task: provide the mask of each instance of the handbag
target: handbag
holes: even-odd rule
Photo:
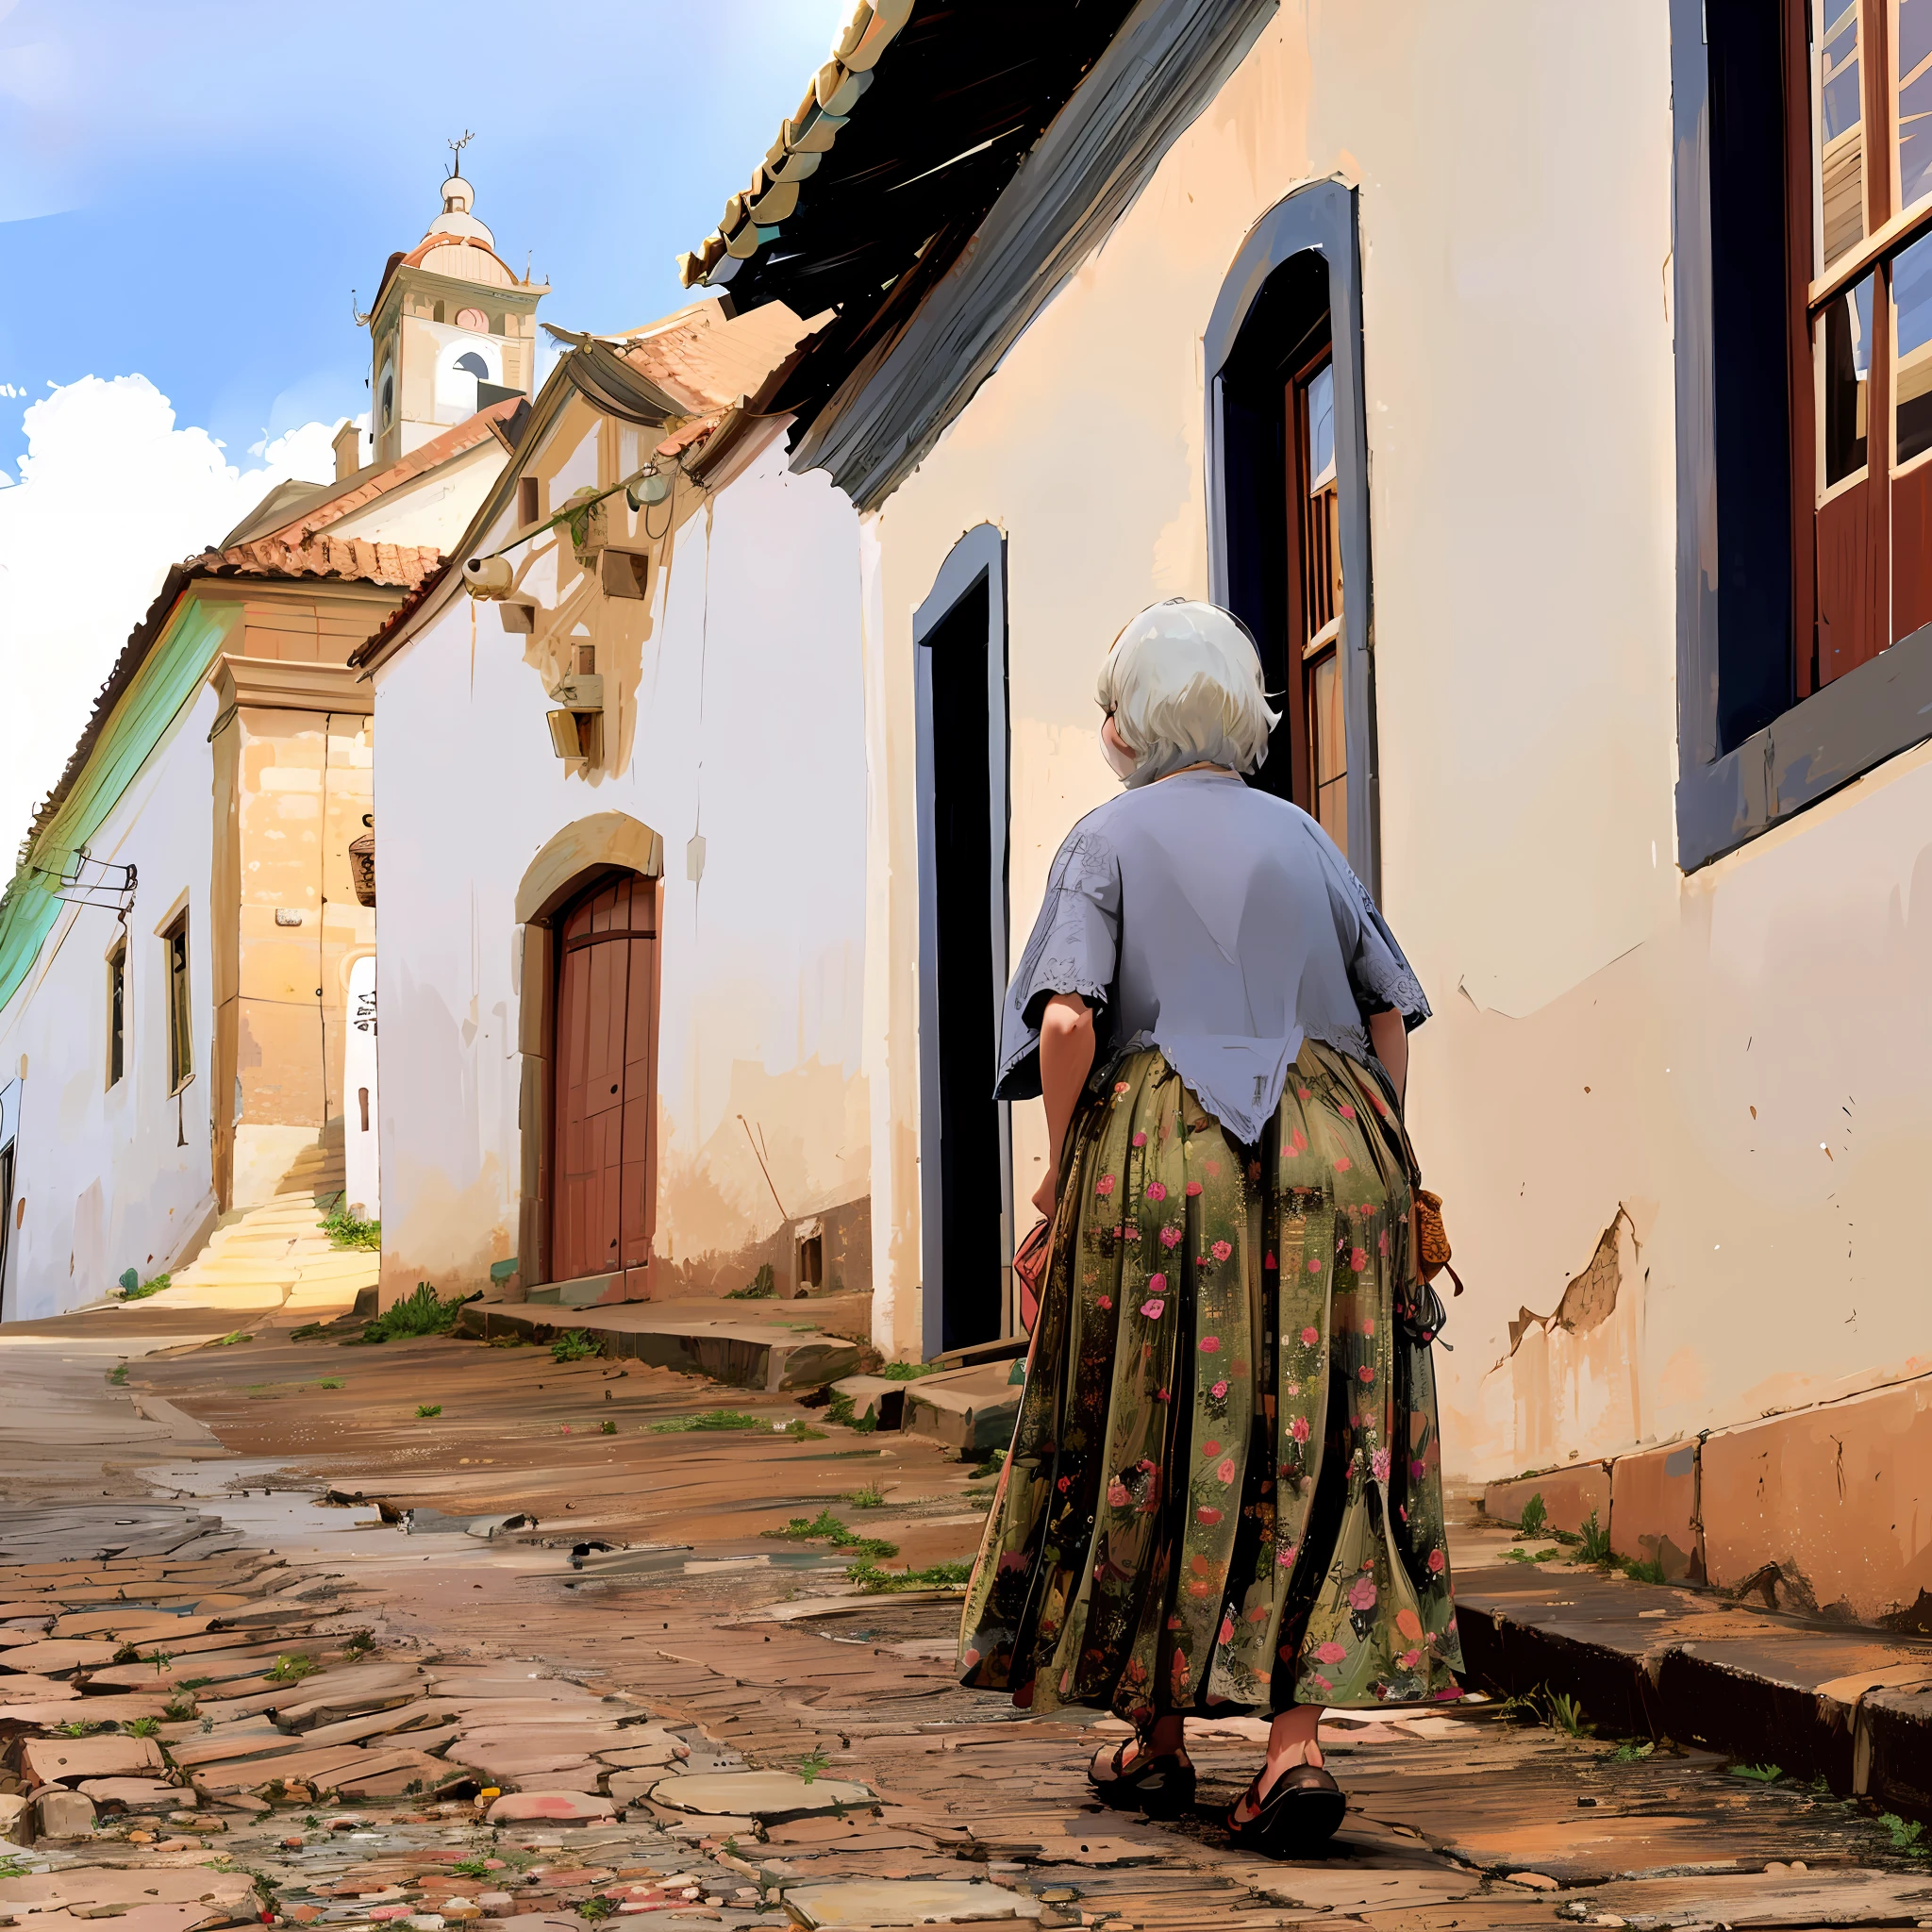
[[[1451,1263],[1452,1250],[1441,1212],[1442,1201],[1441,1196],[1417,1185],[1413,1189],[1416,1249],[1420,1275],[1424,1284],[1431,1283],[1437,1274],[1446,1270],[1454,1285],[1454,1292],[1458,1297],[1463,1291],[1463,1285]]]
[[[1446,1270],[1459,1296],[1464,1289],[1450,1262],[1451,1249],[1441,1213],[1441,1197],[1420,1187],[1412,1146],[1407,1149],[1416,1182],[1412,1186],[1412,1218],[1418,1275],[1414,1299],[1407,1306],[1397,1306],[1397,1318],[1407,1337],[1420,1347],[1437,1342],[1448,1317],[1444,1304],[1432,1284],[1435,1277]],[[1441,1347],[1453,1351],[1453,1345],[1442,1341]]]
[[[1019,1290],[1021,1327],[1027,1333],[1031,1333],[1038,1311],[1041,1290],[1050,1254],[1051,1221],[1043,1218],[1035,1224],[1016,1248],[1011,1264],[1015,1282]]]
[[[1446,1307],[1431,1283],[1446,1270],[1457,1297],[1463,1292],[1463,1284],[1451,1263],[1452,1250],[1441,1210],[1442,1197],[1422,1187],[1420,1163],[1399,1109],[1380,1108],[1399,1133],[1411,1184],[1412,1245],[1418,1271],[1417,1291],[1412,1304],[1396,1307],[1396,1316],[1406,1335],[1421,1347],[1435,1343],[1447,1321]],[[1453,1352],[1453,1343],[1441,1344]]]

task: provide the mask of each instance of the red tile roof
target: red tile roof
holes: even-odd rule
[[[351,668],[362,668],[381,653],[384,646],[439,587],[454,566],[454,558],[441,562],[425,577],[365,641],[350,654],[346,661]]]
[[[326,577],[413,590],[441,563],[441,553],[432,547],[399,545],[318,536],[291,542],[277,537],[262,538],[221,551],[209,551],[186,560],[179,568],[188,576],[305,578]]]
[[[158,595],[121,650],[61,775],[34,814],[23,851],[38,837],[79,776],[112,711],[164,631],[170,614],[193,579],[208,577],[298,580],[311,577],[361,582],[413,591],[439,574],[441,555],[433,549],[324,538],[298,544],[267,538],[222,550],[209,550],[170,567]]]
[[[520,395],[494,403],[387,466],[344,479],[337,492],[307,507],[286,524],[258,534],[262,537],[300,541],[492,437],[495,424],[508,422],[526,399]]]

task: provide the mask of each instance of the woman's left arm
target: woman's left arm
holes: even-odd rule
[[[1370,1014],[1368,1024],[1372,1045],[1376,1057],[1389,1074],[1399,1105],[1406,1100],[1406,1081],[1408,1059],[1407,1031],[1403,1013],[1392,1008]]]

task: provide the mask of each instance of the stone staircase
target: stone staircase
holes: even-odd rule
[[[342,1122],[332,1122],[318,1143],[302,1151],[266,1203],[226,1215],[196,1259],[174,1274],[170,1288],[130,1307],[214,1308],[242,1314],[287,1310],[323,1319],[353,1308],[359,1291],[375,1290],[380,1268],[377,1251],[333,1248],[320,1224],[344,1188]]]

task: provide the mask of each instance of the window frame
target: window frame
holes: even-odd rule
[[[175,1098],[192,1083],[194,1074],[192,988],[192,956],[188,912],[185,908],[162,929],[164,977],[163,991],[167,1018],[168,1095]],[[178,945],[180,964],[177,971],[175,956]]]
[[[1327,179],[1300,187],[1267,210],[1247,233],[1223,284],[1203,338],[1206,388],[1209,593],[1214,601],[1232,608],[1231,492],[1241,486],[1234,475],[1224,379],[1246,322],[1273,274],[1299,254],[1323,256],[1327,269],[1329,345],[1334,370],[1335,453],[1342,575],[1347,588],[1337,651],[1343,689],[1349,863],[1374,901],[1380,902],[1379,765],[1373,646],[1374,585],[1370,539],[1363,336],[1357,190]]]
[[[1874,57],[1887,103],[1893,92],[1889,32],[1860,37],[1861,86],[1867,106],[1867,237],[1819,277],[1786,275],[1793,293],[1789,325],[1793,395],[1810,408],[1791,408],[1794,703],[1728,751],[1719,752],[1719,641],[1723,614],[1717,558],[1709,75],[1702,0],[1670,0],[1674,165],[1673,192],[1677,466],[1678,865],[1688,874],[1735,850],[1932,736],[1932,622],[1822,685],[1815,683],[1815,522],[1822,495],[1824,391],[1817,375],[1811,322],[1830,298],[1932,227],[1932,197],[1875,225],[1869,220],[1875,159],[1869,152]],[[1869,405],[1867,466],[1857,476],[1893,488],[1893,396],[1890,277],[1881,276],[1874,305],[1874,365],[1883,364],[1885,403]],[[1787,141],[1788,233],[1813,235],[1809,125],[1804,142]],[[1812,86],[1802,8],[1784,9],[1788,76],[1794,58],[1804,64],[1807,118]],[[1888,207],[1895,194],[1896,142],[1888,140],[1883,171]],[[1854,482],[1848,477],[1830,493],[1837,502]],[[1888,611],[1893,572],[1887,544]]]
[[[107,1088],[109,1092],[123,1082],[126,1068],[126,971],[128,953],[127,941],[124,935],[108,953],[106,962],[108,973],[108,1012]]]

